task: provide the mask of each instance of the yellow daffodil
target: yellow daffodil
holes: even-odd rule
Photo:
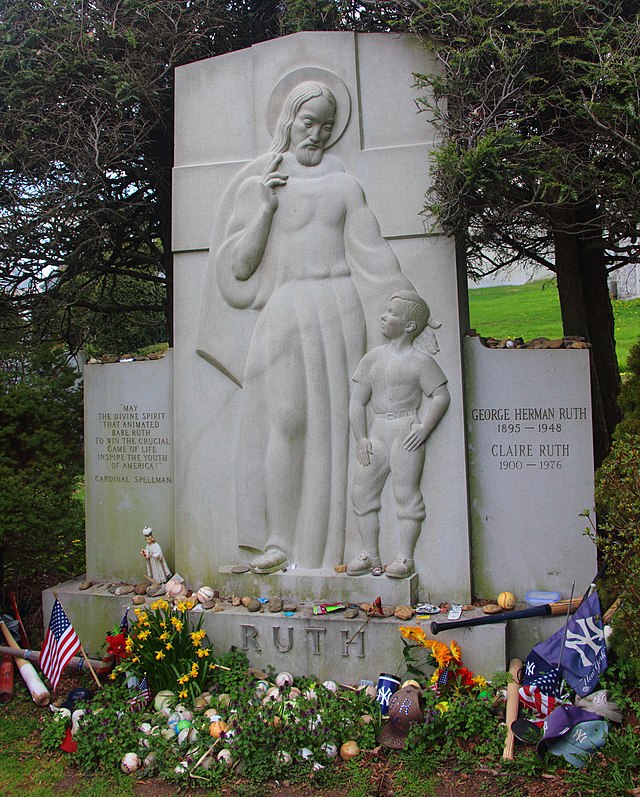
[[[195,661],[194,663],[193,661],[190,674],[192,678],[196,678],[198,674],[198,665]]]
[[[156,660],[159,660],[164,659],[166,654],[165,654],[163,650],[158,650],[155,656]]]
[[[148,616],[146,612],[146,611],[136,608],[135,611],[136,617],[137,615],[138,622],[143,623],[147,621]]]
[[[113,672],[111,672],[109,676],[110,680],[115,680],[117,676],[117,674],[114,670]]]
[[[139,656],[136,655],[131,658],[131,662],[133,663],[137,663],[141,661],[140,660]]]
[[[129,653],[133,650],[134,644],[133,640],[130,635],[126,638],[125,645],[125,649],[127,653]]]
[[[187,607],[185,602],[180,600],[176,604],[176,609],[179,611],[183,612],[187,610]]]
[[[186,606],[187,610],[190,610],[194,608],[195,604],[196,603],[190,600],[187,600],[186,602]]]
[[[208,657],[209,657],[211,651],[207,648],[202,648],[197,651],[197,655],[199,658]]]
[[[188,694],[187,690],[183,690],[178,693],[178,697],[182,699],[187,698]]]
[[[169,642],[165,645],[165,649],[167,650],[171,650],[173,648],[173,644],[170,642]]]
[[[145,629],[145,630],[140,631],[138,634],[138,639],[143,641],[147,639],[150,635],[150,631]]]
[[[188,683],[189,679],[189,675],[187,674],[188,675],[184,675],[177,679],[178,684],[182,685]]]
[[[173,617],[171,619],[171,623],[174,627],[176,631],[180,632],[181,631],[183,627],[183,623],[179,618]]]
[[[190,635],[193,645],[196,647],[200,646],[204,637],[205,637],[206,633],[204,630],[200,630],[191,633]]]
[[[164,641],[168,640],[170,635],[169,634],[167,631],[165,631],[159,636],[159,640]]]

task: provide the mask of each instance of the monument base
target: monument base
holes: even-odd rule
[[[215,586],[222,594],[243,596],[280,597],[308,603],[331,602],[360,603],[365,601],[372,602],[379,596],[384,605],[397,605],[416,606],[418,594],[418,574],[405,579],[395,579],[384,576],[352,576],[328,570],[310,570],[297,568],[270,574],[256,574],[249,572],[242,574],[233,574],[230,567],[221,567]]]
[[[225,602],[223,612],[204,611],[203,624],[215,654],[221,655],[234,646],[246,653],[252,666],[264,669],[271,667],[297,675],[314,676],[321,680],[330,679],[347,684],[357,684],[363,679],[376,682],[380,672],[397,672],[404,678],[403,643],[399,628],[403,625],[420,625],[431,639],[429,621],[412,620],[403,622],[396,618],[369,617],[363,613],[353,619],[346,619],[342,611],[320,616],[313,614],[313,604],[303,603],[293,615],[271,614],[265,605],[260,612],[249,613],[243,606],[235,607]],[[58,584],[55,590],[89,656],[101,658],[105,634],[121,621],[125,609],[132,604],[133,595],[117,596],[110,593],[104,583],[80,592],[81,579]],[[436,637],[447,643],[454,639],[461,646],[465,667],[488,678],[495,672],[505,670],[508,661],[506,622],[457,630],[440,634]],[[53,589],[43,591],[43,614],[46,620],[50,615],[54,600]],[[146,608],[156,599],[146,597]]]

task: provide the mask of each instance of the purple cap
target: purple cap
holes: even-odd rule
[[[537,746],[537,753],[542,756],[548,748],[547,742],[552,739],[556,739],[565,735],[580,723],[601,719],[601,717],[594,713],[572,705],[564,705],[556,707],[546,718],[543,727],[543,737]]]

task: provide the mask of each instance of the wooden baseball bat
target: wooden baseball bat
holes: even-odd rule
[[[519,688],[520,684],[519,677],[523,664],[520,659],[515,658],[510,661],[509,672],[511,679],[507,686],[506,719],[506,725],[508,730],[502,757],[505,760],[513,760],[515,743],[515,737],[511,728],[511,724],[517,719],[519,703]]]
[[[430,623],[431,634],[436,635],[443,631],[468,627],[500,623],[509,620],[523,619],[531,617],[565,615],[568,611],[572,613],[576,611],[583,599],[574,599],[573,601],[563,600],[553,603],[540,605],[521,610],[513,611],[473,618],[442,622],[434,621]]]
[[[9,701],[13,695],[14,689],[14,666],[13,659],[8,655],[2,655],[0,661],[0,703],[5,703]]]
[[[23,649],[10,647],[0,646],[0,655],[7,654],[15,658],[21,658],[39,665],[40,651],[35,650]],[[100,661],[93,659],[88,659],[98,676],[103,676],[107,675],[112,671],[115,661],[114,657],[108,657],[110,658]],[[70,660],[66,666],[74,669],[81,670],[86,667],[87,661],[81,656],[75,656]]]
[[[34,701],[39,706],[45,706],[49,704],[51,696],[32,664],[20,655],[22,652],[12,636],[4,622],[0,621],[0,630],[4,636],[10,649],[17,650],[18,654],[15,658],[20,674]]]

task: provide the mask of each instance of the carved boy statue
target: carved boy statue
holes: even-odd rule
[[[353,377],[354,385],[349,408],[350,423],[357,443],[357,461],[351,497],[365,551],[348,564],[347,573],[353,576],[364,575],[381,566],[379,551],[379,522],[380,498],[386,479],[391,475],[399,525],[400,551],[397,559],[386,567],[385,574],[393,578],[406,578],[414,572],[414,551],[425,515],[425,508],[420,486],[425,454],[424,443],[446,412],[450,401],[446,377],[433,358],[414,345],[415,339],[424,329],[432,354],[438,351],[432,329],[441,326],[430,319],[430,310],[425,301],[412,291],[399,291],[392,296],[381,319],[382,332],[389,342],[368,352],[361,360]],[[370,401],[375,415],[371,428],[367,429],[366,407]]]
[[[143,533],[146,543],[146,548],[141,550],[141,555],[145,558],[146,566],[147,576],[157,583],[162,584],[166,583],[172,574],[167,564],[161,547],[155,540],[152,529],[147,526],[143,529]]]

